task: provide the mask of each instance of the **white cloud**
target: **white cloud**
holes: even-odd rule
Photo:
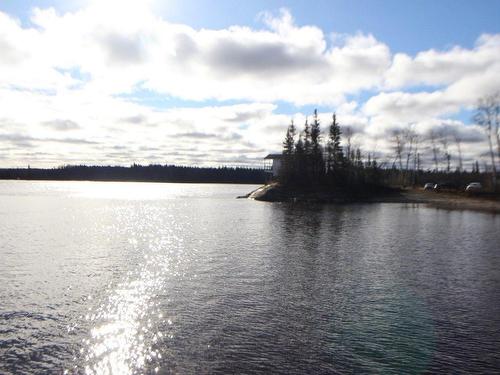
[[[31,21],[35,27],[25,29],[6,15],[1,15],[5,25],[0,32],[0,42],[7,52],[4,59],[15,70],[16,62],[24,61],[17,69],[20,74],[11,74],[5,84],[27,87],[30,81],[21,79],[28,71],[53,79],[44,81],[42,87],[56,89],[65,84],[67,88],[75,82],[55,69],[77,69],[90,75],[89,86],[107,93],[131,92],[137,84],[161,93],[192,100],[215,99],[241,99],[261,101],[284,100],[299,104],[338,103],[345,94],[377,86],[380,82],[380,76],[390,63],[389,48],[369,35],[358,35],[347,37],[342,45],[328,48],[323,32],[315,26],[296,26],[289,12],[283,9],[279,17],[264,16],[267,29],[255,30],[240,25],[221,30],[196,30],[184,25],[171,24],[156,17],[144,7],[134,6],[109,15],[108,7],[95,5],[78,12],[60,15],[53,9],[35,9]]]
[[[278,113],[276,102],[282,101],[300,105],[310,104],[336,107],[341,124],[352,128],[355,134],[353,142],[366,149],[391,150],[387,139],[392,129],[412,125],[423,134],[431,128],[451,127],[469,140],[467,153],[480,155],[482,146],[471,140],[479,129],[450,118],[461,111],[473,108],[478,98],[500,88],[500,35],[481,35],[472,49],[457,46],[445,51],[422,51],[414,57],[399,53],[393,56],[388,46],[369,34],[338,35],[329,38],[315,25],[298,26],[287,9],[278,14],[262,13],[262,28],[235,26],[224,29],[195,29],[187,25],[174,24],[156,16],[145,2],[92,1],[86,8],[62,14],[53,9],[34,9],[28,26],[0,11],[0,142],[4,151],[1,162],[6,165],[34,163],[52,165],[70,161],[127,164],[131,162],[166,162],[215,164],[235,161],[256,163],[266,152],[279,150],[284,132],[292,116]],[[146,91],[155,96],[203,102],[188,108],[155,109],[129,98],[141,96]],[[350,94],[374,94],[363,102],[349,100]],[[294,121],[301,128],[307,114],[297,110]],[[240,102],[245,104],[205,105],[205,100]],[[331,113],[319,113],[321,121],[325,128],[331,120]],[[119,3],[120,13],[114,8]]]
[[[442,51],[430,50],[419,53],[413,58],[405,54],[401,53],[395,55],[391,67],[386,73],[386,85],[391,88],[396,88],[405,87],[411,85],[448,85],[459,81],[470,76],[480,75],[489,70],[495,70],[497,73],[500,67],[500,62],[498,57],[500,54],[500,35],[491,35],[485,34],[479,37],[473,49],[467,49],[457,46],[448,51]]]

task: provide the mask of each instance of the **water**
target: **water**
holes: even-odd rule
[[[0,373],[188,373],[371,373],[375,374],[428,373],[492,373],[500,371],[500,216],[480,213],[438,210],[415,205],[385,204],[330,206],[306,206],[264,203],[233,198],[254,189],[247,185],[224,185],[2,181],[0,187]]]

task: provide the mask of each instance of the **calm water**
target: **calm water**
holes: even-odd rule
[[[480,213],[437,210],[413,205],[387,204],[306,207],[234,199],[254,188],[247,185],[224,185],[0,181],[0,373],[190,373],[369,373],[380,374],[423,373],[492,373],[500,371],[500,217]]]

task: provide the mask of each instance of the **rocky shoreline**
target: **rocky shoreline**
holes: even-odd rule
[[[394,203],[423,204],[427,206],[441,209],[454,210],[470,210],[500,214],[500,201],[498,197],[494,198],[473,197],[460,194],[431,192],[418,189],[395,189],[385,188],[375,192],[372,191],[368,193],[358,192],[354,193],[339,190],[333,191],[306,189],[293,189],[285,188],[277,183],[272,183],[260,187],[246,195],[237,198],[245,198],[268,202],[313,203],[329,203],[338,204],[361,203]]]

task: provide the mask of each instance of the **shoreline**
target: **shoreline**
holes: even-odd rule
[[[3,181],[12,181],[35,182],[109,182],[132,183],[152,183],[156,184],[167,183],[190,184],[212,184],[235,185],[259,185],[262,183],[256,182],[242,182],[220,181],[195,181],[186,180],[188,181],[162,180],[151,180],[143,179],[145,180],[135,179],[92,179],[24,179],[18,178],[16,179],[0,178],[0,182]]]
[[[438,193],[414,189],[402,193],[409,201],[413,201],[413,203],[421,203],[433,208],[449,210],[467,210],[495,214],[500,214],[500,200],[488,199],[488,198],[472,196],[466,196],[450,193]]]
[[[500,214],[500,200],[491,199],[480,197],[460,195],[455,193],[426,191],[421,189],[397,190],[390,191],[377,195],[375,194],[363,196],[349,196],[342,192],[300,191],[287,191],[280,187],[277,183],[262,186],[244,196],[237,198],[245,198],[268,202],[309,203],[334,204],[369,203],[393,203],[422,204],[433,208],[449,210],[468,210],[496,214]]]

